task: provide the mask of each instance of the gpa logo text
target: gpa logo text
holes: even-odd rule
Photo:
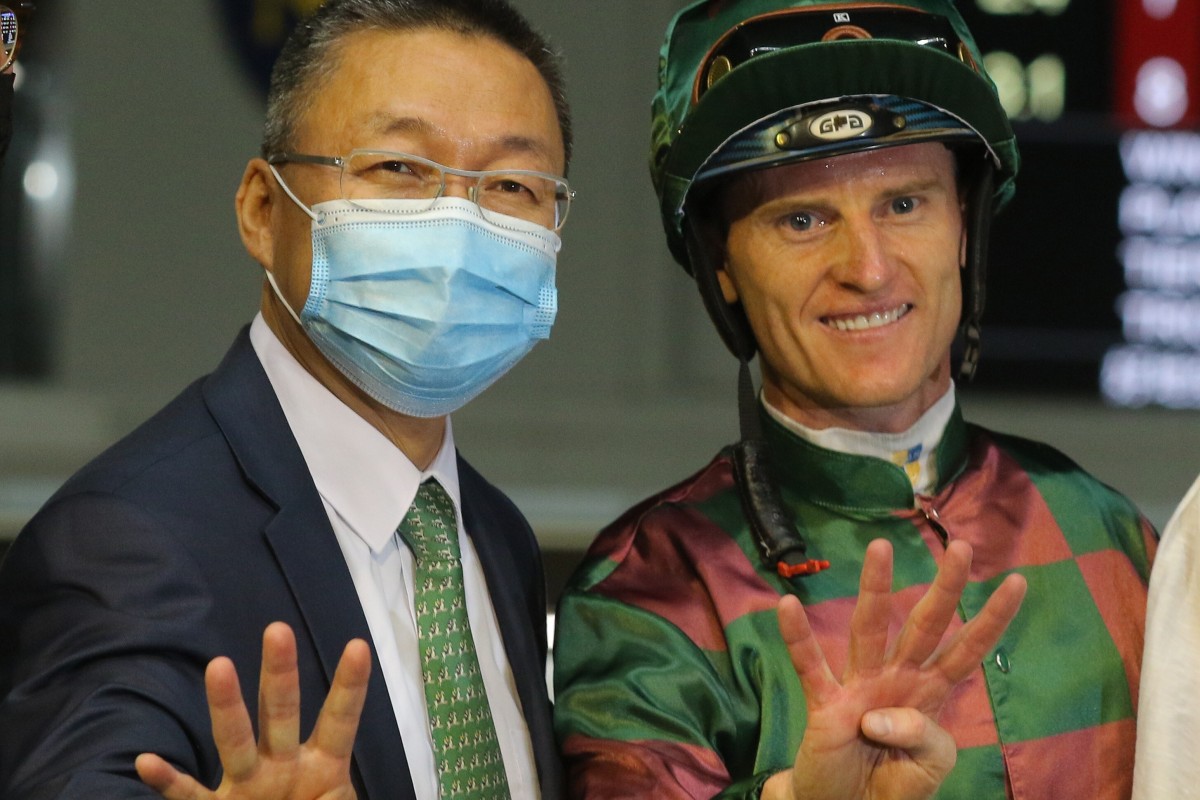
[[[816,138],[829,141],[836,141],[854,137],[870,129],[873,124],[873,118],[864,112],[855,110],[838,110],[825,113],[813,120],[809,126],[809,133]]]

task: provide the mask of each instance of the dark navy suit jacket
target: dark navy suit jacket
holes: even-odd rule
[[[217,370],[184,391],[172,403],[69,480],[17,537],[0,569],[0,799],[155,797],[136,777],[133,760],[141,751],[158,753],[212,787],[221,769],[210,731],[202,677],[207,661],[220,654],[234,659],[251,714],[255,715],[262,630],[273,620],[286,621],[296,632],[301,680],[303,737],[311,730],[345,643],[354,636],[372,641],[354,587],[318,493],[268,380],[244,331]],[[532,739],[544,798],[560,797],[561,776],[544,677],[546,649],[544,580],[537,543],[517,508],[459,457],[464,523],[478,550]],[[352,773],[359,800],[414,797],[394,712],[381,673],[375,668],[355,746]]]

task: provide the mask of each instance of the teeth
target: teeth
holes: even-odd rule
[[[870,315],[861,315],[851,318],[841,318],[827,321],[828,324],[840,331],[858,331],[876,328],[891,324],[907,314],[913,307],[909,304],[905,304],[895,309],[884,312],[876,312]]]

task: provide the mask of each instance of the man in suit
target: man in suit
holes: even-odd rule
[[[216,369],[71,479],[21,532],[0,572],[0,791],[5,800],[82,797],[204,797],[215,784],[223,797],[447,798],[462,767],[446,749],[446,728],[470,716],[490,774],[462,797],[558,797],[559,773],[544,682],[545,598],[538,549],[528,525],[510,502],[457,455],[448,414],[481,392],[547,334],[555,313],[554,263],[571,192],[563,179],[571,136],[561,77],[548,44],[503,0],[331,0],[287,42],[273,74],[262,154],[246,167],[235,205],[243,242],[265,273],[260,313]],[[444,719],[427,665],[426,578],[416,579],[429,564],[458,574],[467,622],[457,653],[471,652],[484,701]],[[412,536],[428,522],[461,557],[427,552]]]

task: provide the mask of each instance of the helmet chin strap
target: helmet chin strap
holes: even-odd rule
[[[993,195],[995,168],[991,160],[985,155],[978,177],[974,181],[967,205],[967,247],[964,289],[963,318],[961,324],[964,340],[964,349],[959,371],[960,380],[968,382],[975,376],[980,356],[981,323],[986,297],[986,273],[990,226],[990,222],[993,215]]]
[[[762,434],[758,406],[748,361],[741,359],[739,369],[739,412],[741,420],[741,439],[733,448],[734,474],[740,500],[748,520],[763,563],[787,579],[814,574],[830,567],[829,561],[807,558],[807,545],[794,520],[786,509],[777,484],[773,478],[768,450]]]
[[[726,303],[716,275],[717,267],[711,249],[704,246],[702,238],[691,222],[685,219],[683,227],[688,254],[705,305],[726,345],[739,360],[738,399],[741,440],[731,449],[735,481],[741,503],[763,563],[782,577],[789,579],[814,574],[829,567],[829,561],[806,558],[807,546],[795,522],[785,508],[777,483],[773,479],[768,450],[763,436],[757,397],[749,364],[758,349],[747,319],[740,305]]]

